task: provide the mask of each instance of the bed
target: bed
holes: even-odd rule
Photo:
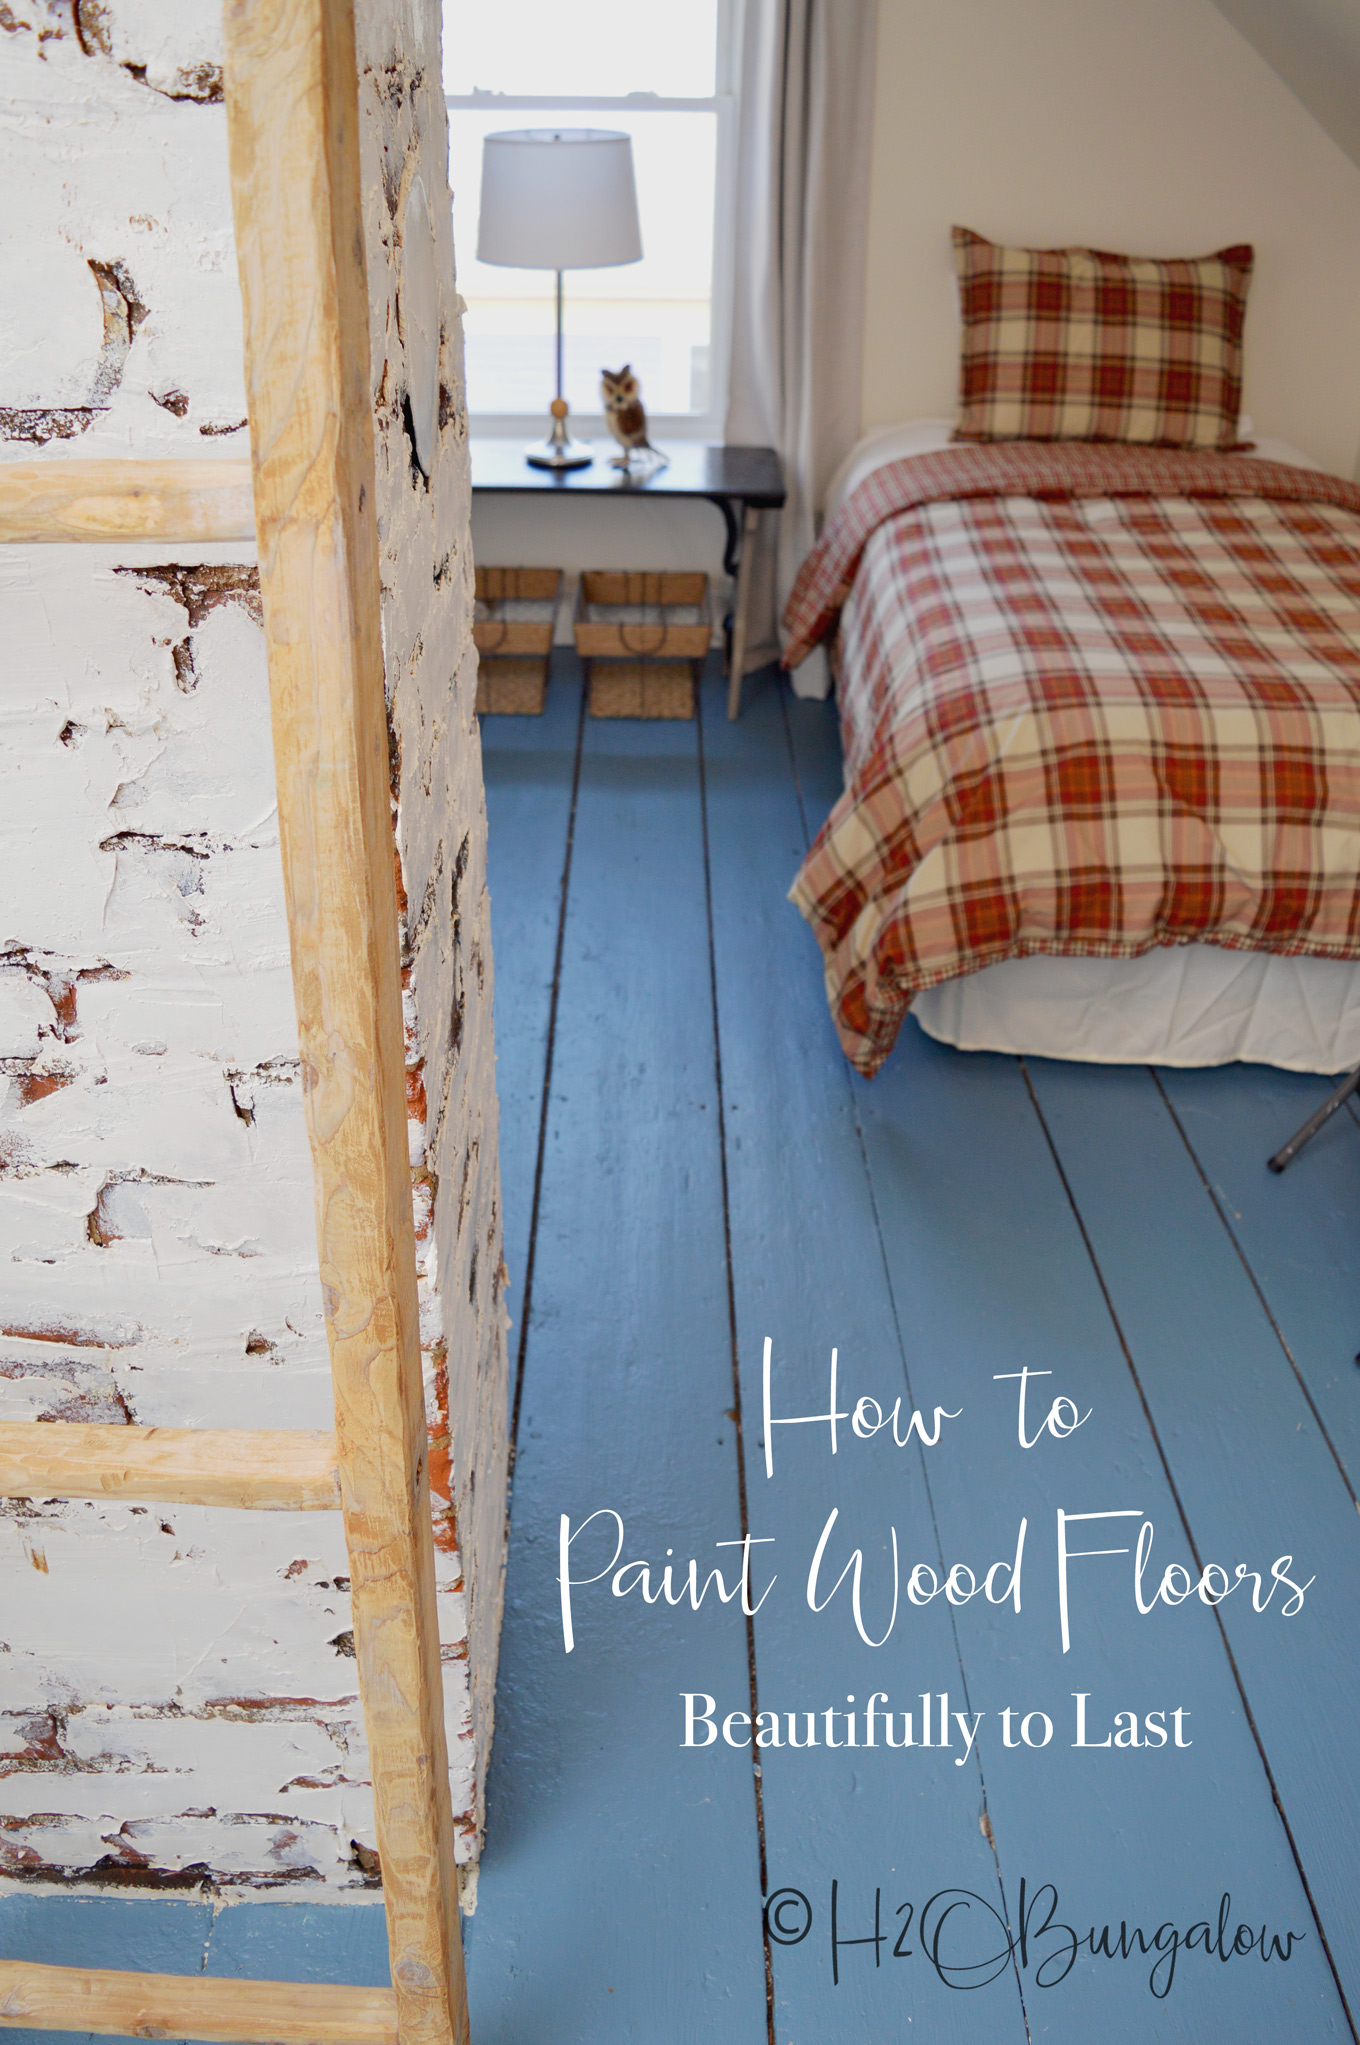
[[[1281,442],[1258,440],[1241,410],[1244,319],[1254,251],[1242,243],[1196,258],[1145,258],[1085,248],[1006,248],[958,225],[952,231],[961,340],[958,414],[890,429],[860,444],[832,485],[821,536],[797,576],[785,613],[787,665],[830,640],[844,745],[847,784],[790,890],[822,946],[831,1011],[846,1054],[868,1076],[880,1067],[909,1008],[928,1032],[963,1048],[1196,1065],[1248,1059],[1325,1073],[1360,1064],[1360,491]]]
[[[822,944],[831,1009],[846,1054],[865,1074],[878,1070],[909,1008],[929,1033],[962,1048],[1200,1066],[1241,1058],[1329,1074],[1360,1062],[1360,491],[1268,439],[1243,454],[1063,443],[956,444],[949,421],[923,421],[876,436],[856,451],[834,486],[822,537],[800,574],[788,607],[789,661],[830,635],[845,753],[847,786],[801,869],[791,895]]]

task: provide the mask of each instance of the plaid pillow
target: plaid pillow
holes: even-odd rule
[[[953,237],[963,323],[960,412],[954,438],[961,440],[1084,440],[1226,451],[1238,445],[1243,323],[1254,250],[1238,244],[1199,259],[1155,260],[1085,249],[1031,250],[998,246],[957,225]]]

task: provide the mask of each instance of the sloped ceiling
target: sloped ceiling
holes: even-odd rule
[[[1236,26],[1352,161],[1360,165],[1360,0],[1214,0],[1220,11]]]

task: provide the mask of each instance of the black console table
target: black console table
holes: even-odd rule
[[[473,438],[470,443],[472,489],[478,493],[706,500],[718,507],[725,521],[724,571],[736,581],[728,639],[728,717],[738,717],[748,625],[750,543],[760,511],[782,507],[786,495],[778,454],[771,448],[668,442],[662,447],[669,464],[650,472],[622,470],[611,465],[616,443],[594,442],[595,460],[589,467],[559,472],[532,467],[525,459],[523,440]]]

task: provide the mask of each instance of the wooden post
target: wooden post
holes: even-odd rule
[[[750,584],[759,514],[757,507],[746,505],[743,510],[742,543],[738,566],[731,644],[728,692],[728,717],[735,722],[740,712],[749,622]]]
[[[245,310],[246,374],[284,872],[306,1105],[315,1169],[320,1268],[335,1389],[338,1462],[351,1569],[356,1652],[370,1751],[400,2045],[463,2045],[467,2026],[436,1614],[403,1071],[397,912],[382,655],[367,292],[362,232],[353,0],[225,0],[226,92],[236,239]]]

